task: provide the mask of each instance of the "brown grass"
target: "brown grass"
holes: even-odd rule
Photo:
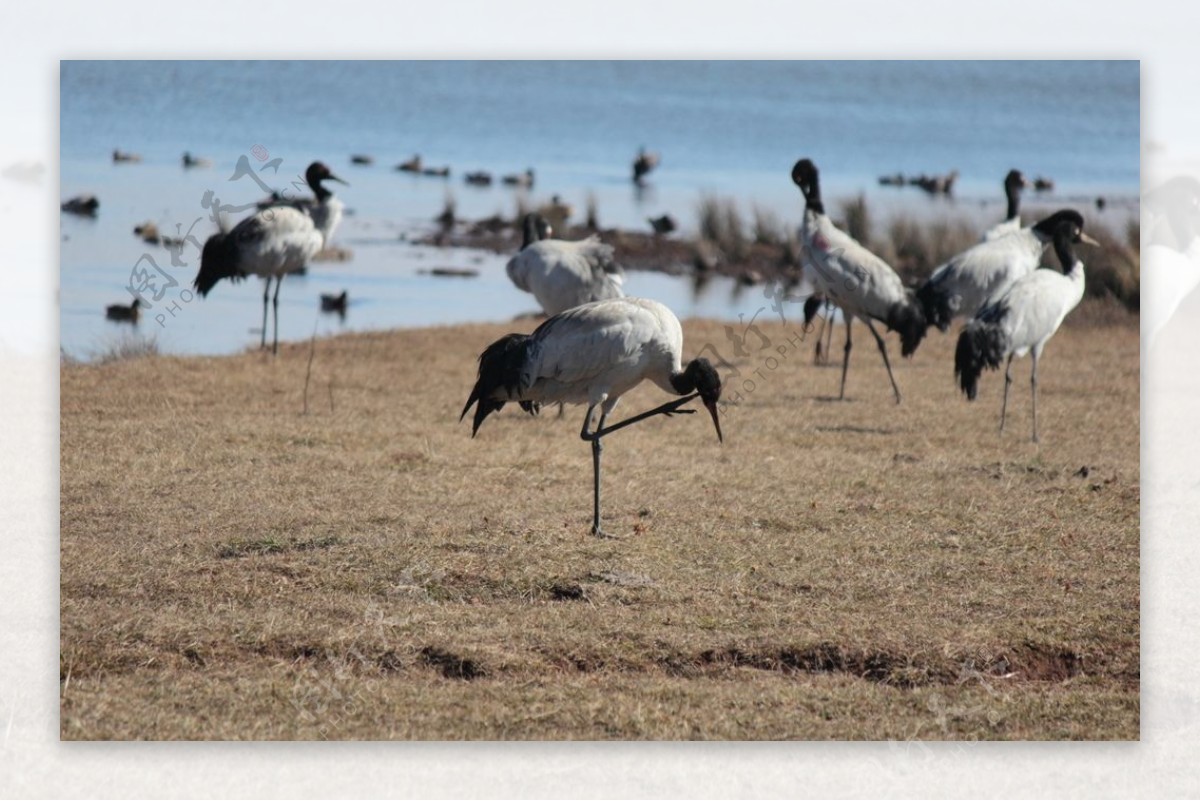
[[[858,326],[846,402],[834,402],[840,370],[811,366],[811,338],[802,345],[768,313],[757,320],[770,348],[751,335],[730,384],[723,447],[702,415],[651,421],[612,436],[605,451],[605,526],[622,540],[590,538],[590,456],[577,434],[582,410],[531,419],[508,407],[473,439],[458,418],[481,349],[499,335],[534,323],[434,328],[317,340],[309,414],[301,414],[309,342],[283,345],[276,360],[257,352],[222,358],[159,358],[61,366],[61,736],[68,739],[121,738],[1037,738],[1137,738],[1139,721],[1138,348],[1136,318],[1101,326],[1067,324],[1048,346],[1041,373],[1042,446],[1028,442],[1028,360],[1019,361],[1006,436],[996,436],[1001,377],[989,373],[974,405],[960,398],[951,381],[952,337],[933,334],[910,363],[895,359],[905,403],[896,407],[870,337]],[[685,324],[689,355],[709,344],[734,359],[721,323]],[[662,392],[646,386],[630,394],[620,411],[626,415],[661,401]]]

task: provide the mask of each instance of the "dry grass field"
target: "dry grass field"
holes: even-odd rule
[[[1029,359],[1017,362],[1007,433],[997,436],[1002,375],[985,374],[977,403],[965,402],[952,380],[953,337],[933,331],[911,362],[894,357],[905,403],[896,406],[870,335],[858,324],[846,402],[835,402],[840,368],[813,366],[811,344],[795,345],[796,328],[766,322],[737,360],[722,323],[685,322],[687,356],[710,343],[742,371],[725,392],[743,402],[726,410],[722,446],[705,415],[654,419],[605,440],[604,526],[620,540],[590,538],[590,450],[578,437],[582,407],[531,419],[509,406],[471,438],[469,423],[457,421],[483,347],[505,331],[532,329],[532,321],[346,336],[316,341],[305,409],[310,343],[282,345],[277,359],[255,352],[220,358],[143,357],[61,368],[61,736],[65,739],[708,739],[1136,739],[1139,734],[1139,367],[1137,317],[1088,300],[1049,344],[1041,369],[1041,445],[1029,442]],[[626,396],[617,419],[666,399],[647,385]]]

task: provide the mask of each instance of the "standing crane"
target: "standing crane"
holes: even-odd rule
[[[1063,273],[1050,269],[1037,269],[1017,281],[997,300],[981,309],[960,333],[955,354],[955,376],[968,400],[976,399],[979,378],[984,368],[997,369],[1006,358],[1004,391],[999,431],[1003,433],[1011,376],[1011,361],[1031,352],[1032,440],[1038,443],[1037,408],[1038,362],[1046,343],[1058,329],[1067,314],[1077,306],[1083,297],[1085,281],[1083,263],[1074,255],[1073,244],[1081,242],[1096,245],[1096,241],[1082,232],[1082,226],[1064,217],[1057,224],[1051,237]]]
[[[538,214],[527,214],[523,222],[524,238],[522,248],[507,264],[506,271],[516,288],[532,293],[547,315],[554,315],[573,307],[595,301],[623,297],[621,268],[613,260],[614,248],[602,242],[594,235],[578,242],[547,238],[552,230]]]
[[[515,401],[526,411],[534,415],[542,403],[588,404],[580,436],[592,445],[594,504],[592,535],[605,536],[600,521],[601,438],[632,424],[657,415],[691,414],[694,410],[680,408],[698,396],[710,413],[719,438],[723,442],[717,407],[721,391],[720,376],[707,359],[697,358],[682,366],[683,335],[678,318],[660,302],[636,298],[618,298],[586,304],[548,318],[531,335],[508,334],[487,347],[480,356],[477,380],[460,416],[460,422],[475,404],[472,438],[488,415],[501,410],[506,402]],[[647,379],[665,391],[682,397],[608,427],[604,424],[622,395]],[[601,413],[595,428],[588,430],[598,407]]]
[[[927,321],[945,333],[955,316],[971,317],[984,306],[996,299],[1017,281],[1036,270],[1056,231],[1063,222],[1070,222],[1082,231],[1084,222],[1081,214],[1065,208],[1028,227],[1005,236],[979,243],[954,257],[936,269],[917,291]]]
[[[306,172],[306,178],[315,195],[315,199],[300,199],[269,206],[242,220],[229,231],[221,231],[208,238],[202,250],[200,269],[192,285],[205,298],[219,280],[227,278],[236,283],[251,274],[264,277],[262,347],[266,347],[267,310],[272,277],[277,282],[273,298],[274,322],[273,355],[278,349],[278,309],[279,293],[284,276],[303,268],[314,255],[324,248],[341,215],[341,205],[322,184],[323,179],[345,182],[335,176],[320,162],[314,162]]]
[[[793,168],[792,179],[804,195],[806,206],[801,232],[801,239],[816,283],[823,295],[841,309],[846,321],[846,339],[839,399],[844,399],[846,377],[851,349],[851,326],[854,318],[862,319],[875,339],[889,376],[897,404],[901,402],[901,394],[893,376],[884,340],[871,322],[878,321],[900,334],[903,357],[911,356],[920,344],[928,326],[921,306],[891,267],[833,224],[825,212],[820,193],[818,169],[810,159],[800,159]]]

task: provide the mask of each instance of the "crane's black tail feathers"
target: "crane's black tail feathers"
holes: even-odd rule
[[[910,291],[906,302],[894,304],[886,321],[888,328],[900,334],[902,345],[902,355],[907,358],[914,354],[925,335],[928,328],[926,317],[921,305],[913,299]]]
[[[955,357],[955,375],[962,391],[972,402],[976,397],[979,378],[984,368],[991,369],[998,369],[1005,355],[1006,339],[1003,331],[998,324],[973,319],[961,332],[957,343]]]
[[[476,404],[472,430],[473,438],[487,416],[502,409],[506,402],[495,397],[501,391],[511,399],[518,395],[522,371],[527,361],[532,340],[528,334],[508,334],[488,346],[479,357],[479,367],[477,380],[460,416],[461,422],[472,405]],[[541,407],[534,401],[523,400],[518,402],[522,409],[535,416]]]
[[[227,278],[236,282],[245,276],[237,267],[238,255],[237,238],[233,233],[219,232],[209,237],[203,246],[199,271],[193,283],[193,287],[202,297],[206,297],[219,280]]]
[[[943,333],[947,331],[951,323],[955,312],[950,300],[950,294],[933,281],[927,281],[918,289],[916,296],[928,324],[935,326]]]

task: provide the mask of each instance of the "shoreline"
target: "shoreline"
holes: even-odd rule
[[[107,346],[82,358],[59,348],[58,361],[60,370],[102,367],[143,358],[186,360],[236,359],[269,354],[252,343],[235,352],[201,353],[161,351],[155,341],[145,341],[130,337],[131,331],[124,331],[120,337],[107,341]],[[318,347],[323,343],[424,334],[457,334],[470,329],[486,329],[504,333],[514,330],[529,331],[546,318],[542,314],[521,314],[509,320],[452,322],[333,332],[304,339],[280,340],[279,349],[308,351],[314,341]],[[1140,337],[1140,317],[1109,298],[1086,297],[1063,322],[1063,329],[1129,329],[1132,334]],[[796,332],[802,329],[801,301],[785,300],[786,323],[782,327]],[[702,316],[679,316],[685,328],[698,326],[708,328],[727,325],[730,321],[720,317]],[[760,319],[774,320],[777,314],[764,297]],[[962,325],[958,320],[946,335],[932,329],[927,336],[956,337]],[[899,345],[889,331],[883,335],[890,347]],[[814,320],[812,329],[806,336],[821,326],[820,320]],[[920,359],[920,350],[914,358]]]

